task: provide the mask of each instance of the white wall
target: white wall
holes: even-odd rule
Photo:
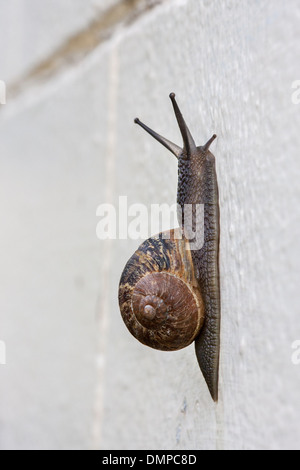
[[[6,365],[0,365],[0,448],[205,449],[300,449],[299,406],[300,366],[292,364],[292,343],[300,338],[299,301],[300,215],[299,204],[300,190],[299,131],[300,105],[292,104],[292,84],[299,77],[300,5],[296,0],[285,1],[191,0],[140,1],[118,16],[117,2],[102,2],[97,15],[105,14],[104,3],[115,6],[113,26],[95,49],[70,61],[61,57],[61,65],[42,82],[37,68],[26,87],[21,85],[32,68],[58,50],[70,36],[86,31],[99,2],[66,3],[62,12],[55,2],[47,2],[48,16],[40,11],[39,1],[0,2],[2,25],[15,18],[15,35],[0,27],[0,44],[7,43],[0,56],[0,79],[8,81],[7,105],[0,105],[0,205],[2,225],[0,250],[0,340],[6,343]],[[174,353],[164,353],[145,348],[129,335],[121,320],[117,302],[118,282],[124,265],[140,242],[136,240],[99,241],[96,237],[96,207],[103,202],[118,202],[119,195],[128,195],[128,203],[175,203],[177,170],[176,160],[132,123],[135,115],[180,145],[180,137],[167,94],[174,90],[197,143],[202,144],[215,132],[219,135],[214,147],[220,189],[221,231],[222,336],[219,404],[213,404],[195,359],[193,346]],[[19,82],[18,92],[9,96],[9,86]],[[25,48],[22,65],[14,58],[20,56],[20,44]],[[50,21],[60,27],[57,35]]]

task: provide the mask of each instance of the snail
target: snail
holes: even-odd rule
[[[127,263],[122,274],[119,287],[119,304],[122,317],[129,331],[142,343],[153,348],[165,351],[171,351],[181,349],[195,342],[195,350],[198,362],[213,400],[218,401],[218,386],[220,339],[220,316],[219,243],[220,235],[218,187],[215,166],[215,158],[209,150],[210,146],[215,139],[214,134],[204,146],[197,147],[178,106],[174,92],[170,96],[183,140],[183,148],[179,147],[155,132],[138,119],[134,120],[159,142],[175,155],[178,160],[178,180],[177,201],[179,209],[179,228],[153,236],[142,243]],[[196,209],[200,204],[203,209],[203,216],[201,220],[196,218]],[[203,243],[195,247],[192,242],[202,233]],[[187,216],[187,207],[192,207],[192,218]],[[194,240],[186,234],[194,233]]]

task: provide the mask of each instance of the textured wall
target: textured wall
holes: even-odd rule
[[[223,0],[108,1],[70,2],[46,2],[42,12],[38,0],[2,2],[0,20],[0,79],[7,81],[7,104],[0,107],[0,205],[2,225],[0,251],[0,340],[6,343],[7,365],[0,365],[0,448],[221,449],[273,449],[300,448],[299,407],[300,367],[292,363],[292,343],[300,337],[299,306],[300,218],[299,205],[300,190],[299,131],[300,106],[292,103],[292,83],[299,78],[300,6],[298,1],[282,2]],[[133,124],[136,115],[175,142],[181,141],[168,96],[174,90],[192,132],[200,145],[215,132],[219,135],[213,149],[216,157],[220,191],[221,219],[221,247],[222,333],[219,404],[213,404],[196,362],[193,346],[171,354],[145,348],[129,335],[120,318],[117,301],[118,279],[127,260],[140,242],[136,240],[98,240],[96,236],[96,207],[103,202],[117,203],[120,195],[128,195],[128,203],[175,203],[177,170],[174,158]],[[15,35],[7,29],[13,17]]]

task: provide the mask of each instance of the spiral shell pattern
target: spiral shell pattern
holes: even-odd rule
[[[168,232],[170,238],[166,239],[160,234],[145,241],[132,256],[125,267],[121,279],[119,289],[119,301],[122,317],[129,331],[142,343],[156,349],[167,351],[177,350],[187,346],[195,339],[201,329],[204,319],[204,308],[195,276],[190,251],[185,240],[177,238],[179,233],[178,229]]]

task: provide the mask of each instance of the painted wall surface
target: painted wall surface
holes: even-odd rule
[[[44,2],[46,10],[41,12],[39,0],[0,3],[0,45],[0,79],[7,81],[6,105],[0,105],[0,211],[2,224],[0,248],[0,336],[2,356],[5,344],[5,366],[0,359],[0,449],[300,449],[300,363],[296,340],[300,340],[300,202],[300,132],[300,94],[293,85],[300,77],[300,5],[297,0],[283,1],[194,0],[130,1],[72,2]],[[219,182],[221,215],[221,283],[222,305],[220,386],[219,404],[213,403],[197,365],[193,346],[171,354],[143,347],[129,334],[120,317],[117,298],[119,278],[126,262],[142,240],[127,239],[99,240],[96,235],[98,205],[110,202],[118,208],[119,196],[127,196],[127,204],[173,204],[176,200],[177,174],[176,159],[132,123],[136,115],[174,142],[182,143],[168,96],[173,90],[194,136],[200,146],[216,131],[218,138],[213,145]],[[7,27],[11,18],[15,21],[14,35]]]

